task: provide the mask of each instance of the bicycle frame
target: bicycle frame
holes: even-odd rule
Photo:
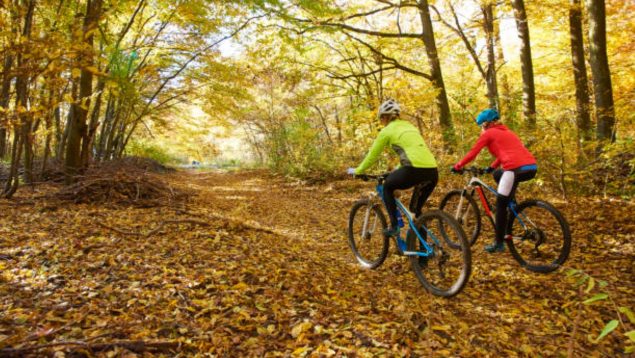
[[[494,224],[494,217],[489,204],[484,194],[483,188],[487,189],[495,195],[498,194],[496,190],[481,180],[477,177],[472,177],[469,181],[467,185],[464,189],[465,193],[470,187],[472,189],[471,196],[475,190],[478,195],[482,205],[487,215],[492,221]],[[463,197],[461,194],[455,217],[458,217],[462,208],[463,202]]]
[[[421,234],[417,229],[414,222],[414,216],[403,204],[400,200],[396,199],[396,202],[398,210],[401,211],[408,221],[409,229],[413,231],[416,235],[419,241],[425,250],[426,251],[403,251],[404,256],[417,256],[428,257],[434,255],[434,250],[423,238]],[[375,197],[383,198],[383,184],[377,184],[376,189],[376,193],[373,193]],[[432,238],[439,247],[440,245],[438,240],[424,225],[423,227],[425,230],[427,235]],[[369,206],[366,214],[364,224],[364,228],[367,224],[367,218],[369,215],[371,206]]]
[[[490,206],[484,194],[483,187],[495,195],[499,195],[497,191],[477,177],[473,175],[470,179],[467,186],[463,189],[465,193],[469,188],[473,189],[470,195],[475,191],[477,192],[481,203],[487,215],[490,219],[494,227],[495,225],[495,219]],[[535,226],[525,214],[522,219],[516,211],[516,202],[513,198],[508,205],[510,212],[517,218],[520,225],[526,230],[526,225],[523,218]],[[459,204],[456,210],[455,217],[458,217],[462,209],[463,201],[463,195],[460,195]]]

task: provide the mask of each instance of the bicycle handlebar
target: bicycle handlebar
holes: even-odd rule
[[[473,166],[469,167],[462,168],[460,172],[456,174],[463,174],[468,173],[473,175],[476,176],[482,175],[486,173],[485,169]]]
[[[357,178],[365,181],[374,180],[382,181],[386,179],[386,177],[391,173],[383,173],[378,175],[366,174],[358,174],[354,175],[354,178]]]

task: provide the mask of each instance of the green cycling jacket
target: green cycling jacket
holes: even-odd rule
[[[417,128],[408,121],[398,119],[391,122],[381,130],[378,136],[375,140],[369,152],[361,163],[355,170],[355,174],[361,174],[372,165],[376,162],[384,147],[388,145],[399,155],[401,166],[408,166],[418,168],[436,168],[437,164],[433,155],[425,143]]]

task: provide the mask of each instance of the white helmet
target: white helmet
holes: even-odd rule
[[[394,114],[399,115],[400,111],[400,106],[396,101],[392,99],[389,99],[384,102],[383,102],[379,108],[378,113],[378,118],[385,114]]]

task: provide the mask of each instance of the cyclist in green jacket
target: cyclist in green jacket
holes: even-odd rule
[[[367,155],[358,167],[348,169],[348,174],[362,174],[372,165],[376,162],[384,147],[389,146],[399,155],[401,165],[386,178],[384,185],[384,202],[390,217],[391,227],[386,230],[384,234],[395,238],[399,236],[399,226],[397,218],[398,213],[394,194],[395,190],[402,190],[415,187],[408,209],[416,216],[420,215],[422,207],[434,189],[438,181],[437,163],[433,155],[425,143],[417,128],[409,122],[400,119],[400,105],[395,101],[390,99],[382,103],[378,111],[378,117],[384,127],[380,132]]]

